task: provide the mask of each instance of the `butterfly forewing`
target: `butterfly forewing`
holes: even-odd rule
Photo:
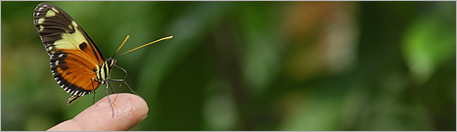
[[[46,3],[42,3],[35,8],[34,15],[34,22],[42,41],[51,59],[50,60],[51,70],[55,79],[62,88],[73,96],[79,96],[77,97],[71,97],[75,100],[80,96],[89,94],[99,87],[102,81],[97,78],[97,73],[99,73],[100,67],[103,63],[104,59],[100,51],[88,34],[63,10],[53,5]]]
[[[77,22],[72,19],[71,16],[61,9],[53,5],[46,3],[42,3],[36,7],[34,14],[34,22],[43,43],[47,51],[51,53],[59,49],[79,49],[83,50],[86,54],[90,56],[100,65],[103,61],[103,57],[100,51],[93,41],[90,37]]]

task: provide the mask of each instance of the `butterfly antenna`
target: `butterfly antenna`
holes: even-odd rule
[[[114,58],[117,53],[121,48],[122,46],[123,48],[123,46],[128,39],[129,39],[129,35],[127,35],[127,36],[121,45],[120,47],[119,45],[119,47],[115,53],[114,54],[113,56]]]
[[[167,36],[169,37],[165,37],[154,41],[143,45],[130,50],[123,53],[120,55],[124,55],[125,54],[141,48],[155,43],[163,40],[170,39],[174,36]],[[119,46],[119,48],[118,51],[120,48]],[[128,39],[128,36],[127,37]],[[122,45],[121,46],[122,48]]]

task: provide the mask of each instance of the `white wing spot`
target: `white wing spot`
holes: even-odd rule
[[[58,57],[63,57],[63,54],[59,54]]]
[[[39,11],[43,10],[44,7],[47,7],[47,5],[44,5],[37,10]]]

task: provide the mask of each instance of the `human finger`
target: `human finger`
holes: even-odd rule
[[[62,131],[66,130],[71,131],[119,131],[119,130],[123,131],[128,130],[136,125],[146,118],[148,113],[149,109],[145,101],[140,97],[136,95],[132,94],[123,93],[121,94],[113,94],[109,96],[110,101],[111,100],[113,107],[111,107],[107,97],[105,97],[96,103],[79,114],[74,118],[61,123],[49,129],[48,131]],[[112,109],[114,109],[114,117]]]

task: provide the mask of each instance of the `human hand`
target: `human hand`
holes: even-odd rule
[[[130,129],[138,124],[146,118],[148,113],[149,109],[145,101],[140,97],[133,94],[129,94],[124,93],[120,94],[113,94],[109,96],[113,106],[114,110],[114,118],[112,115],[112,109],[108,101],[108,97],[105,97],[76,116],[72,119],[63,122],[47,130],[50,131],[125,131]],[[117,99],[114,101],[115,97]]]

